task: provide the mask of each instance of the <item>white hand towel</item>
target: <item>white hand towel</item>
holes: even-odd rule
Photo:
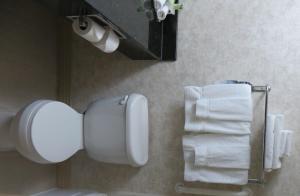
[[[199,144],[207,146],[219,145],[222,146],[230,146],[234,145],[241,146],[250,146],[250,135],[234,135],[212,134],[202,134],[200,135],[187,135],[183,136],[183,145],[185,164],[184,179],[187,181],[198,181],[210,183],[235,184],[240,185],[247,184],[248,180],[248,170],[246,169],[217,168],[209,167],[204,166],[204,167],[195,165],[195,153],[193,150],[194,147],[199,145]],[[250,152],[249,155],[244,155],[250,157]]]
[[[289,130],[281,130],[280,133],[281,134],[280,139],[281,140],[280,145],[280,158],[282,158],[287,157],[291,155],[292,139],[293,135],[293,131]]]
[[[211,119],[221,120],[242,121],[251,122],[252,120],[252,101],[251,97],[243,98],[245,97],[231,97],[227,98],[201,98],[196,101],[196,115],[198,118]]]
[[[161,9],[165,4],[166,2],[166,0],[154,0],[154,8],[157,10]]]
[[[185,92],[191,94],[189,97],[194,97],[198,98],[196,100],[203,97],[206,98],[221,98],[238,97],[242,97],[247,98],[251,97],[251,86],[247,84],[215,84],[211,85],[207,85],[202,87],[192,86],[187,86],[186,85],[185,90],[189,89],[189,92]]]
[[[265,171],[268,172],[272,171],[273,165],[273,158],[274,140],[274,129],[275,125],[276,115],[268,114],[267,119],[266,135],[265,152]]]
[[[159,21],[165,20],[169,12],[169,7],[166,5],[165,5],[156,11],[157,13],[157,17]]]
[[[231,184],[236,185],[244,185],[248,183],[248,170],[234,169],[215,168],[203,167],[196,166],[190,161],[185,161],[184,176],[184,180],[190,182],[197,181],[209,183]]]
[[[273,160],[272,167],[273,169],[277,169],[281,168],[280,151],[280,140],[281,142],[280,135],[280,131],[283,130],[284,120],[284,115],[280,114],[277,114],[276,117],[274,131],[274,143],[273,156]]]
[[[195,166],[202,166],[218,168],[242,169],[249,169],[250,167],[250,146],[248,145],[219,145],[217,144],[208,146],[208,145],[199,144],[199,146],[194,147],[195,155]]]
[[[201,87],[189,86],[185,87],[185,131],[198,132],[220,133],[229,134],[251,134],[250,130],[251,124],[250,122],[236,121],[231,121],[211,120],[213,119],[207,120],[200,120],[196,116],[196,100],[203,98],[226,98],[230,97],[251,98],[251,86],[244,84],[218,84],[216,85],[212,85]]]
[[[235,121],[231,121],[211,120],[197,120],[199,121],[194,120],[194,122],[190,121],[190,123],[185,123],[184,130],[190,132],[210,133],[229,134],[239,134],[237,135],[244,134],[249,134],[251,133],[250,128],[251,130],[251,123],[247,122]]]
[[[220,146],[231,146],[235,145],[240,146],[250,146],[250,135],[237,135],[219,134],[191,134],[187,135],[184,135],[182,139],[183,148],[193,148],[200,145],[211,146],[217,145]]]

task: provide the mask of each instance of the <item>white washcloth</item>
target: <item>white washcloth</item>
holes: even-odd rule
[[[242,121],[251,122],[252,120],[252,101],[251,97],[230,97],[228,98],[201,98],[196,101],[196,115],[198,118],[211,119],[221,120],[232,121]]]
[[[266,139],[265,148],[265,171],[269,172],[270,171],[272,170],[273,166],[273,158],[274,140],[274,129],[276,117],[276,115],[270,114],[268,114],[267,119],[266,136],[265,141]]]
[[[250,134],[251,123],[243,121],[228,121],[211,119],[207,119],[201,120],[196,115],[196,103],[198,99],[205,98],[211,99],[226,98],[242,98],[251,99],[251,86],[246,84],[218,84],[214,85],[210,85],[202,87],[189,86],[185,87],[185,131],[198,132],[218,133],[229,134]]]
[[[282,158],[287,157],[291,155],[292,145],[292,143],[293,131],[289,130],[281,130],[280,133],[281,134],[280,137],[280,158]]]
[[[265,171],[267,172],[271,172],[272,170],[281,168],[281,159],[285,157],[290,156],[291,152],[292,138],[293,131],[289,130],[283,130],[284,124],[284,115],[280,114],[268,114],[267,124],[266,135],[265,156]]]
[[[185,181],[198,181],[210,183],[235,184],[240,185],[247,184],[248,180],[248,169],[239,169],[223,168],[219,168],[203,166],[199,166],[195,165],[195,153],[192,149],[200,145],[207,146],[219,145],[220,146],[230,146],[234,145],[241,146],[250,146],[250,135],[234,135],[212,134],[202,134],[200,135],[187,135],[183,136],[183,148],[184,152],[185,166],[184,177]],[[244,158],[248,160],[250,159],[250,150],[247,154],[243,155]]]
[[[166,2],[166,0],[154,0],[154,8],[157,10],[161,9],[165,4]]]
[[[194,147],[194,151],[195,161],[194,165],[197,166],[202,166],[218,168],[244,169],[249,169],[250,165],[250,146],[248,145],[219,145],[217,144],[208,146],[208,145],[199,144],[198,146]]]
[[[280,114],[277,114],[276,117],[274,129],[274,140],[273,157],[273,162],[272,167],[273,169],[277,169],[281,168],[280,151],[281,153],[280,146],[280,140],[281,142],[280,135],[281,137],[280,131],[283,130],[284,120],[284,115]]]

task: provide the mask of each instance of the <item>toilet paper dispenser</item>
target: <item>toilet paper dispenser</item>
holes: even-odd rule
[[[125,39],[125,36],[117,30],[116,29],[112,24],[110,24],[99,16],[97,15],[81,15],[79,16],[72,16],[71,18],[73,22],[72,26],[75,33],[91,43],[92,44],[97,48],[106,53],[111,53],[117,50],[119,46],[120,42],[120,39]]]
[[[84,14],[80,15],[68,16],[66,17],[68,18],[74,22],[74,21],[78,19],[79,20],[79,24],[81,28],[86,28],[87,22],[87,18],[89,18],[96,22],[98,24],[103,27],[110,27],[116,34],[119,38],[120,39],[127,39],[127,36],[123,33],[121,31],[117,26],[113,24],[109,21],[104,18],[106,17],[103,17],[99,14]]]

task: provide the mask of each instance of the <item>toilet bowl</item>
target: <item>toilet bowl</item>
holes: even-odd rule
[[[69,106],[61,102],[49,100],[39,100],[30,104],[17,113],[12,122],[10,133],[11,137],[16,149],[25,157],[35,162],[48,164],[61,162],[71,157],[78,151],[84,149],[90,157],[98,161],[110,163],[127,164],[137,167],[146,164],[148,157],[148,106],[146,97],[139,94],[131,94],[125,96],[112,98],[108,99],[98,100],[90,104],[85,112],[81,114],[76,111]]]

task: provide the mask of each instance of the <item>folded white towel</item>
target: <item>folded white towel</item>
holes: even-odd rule
[[[184,175],[184,180],[190,182],[197,181],[209,183],[231,184],[236,185],[244,185],[248,183],[248,170],[221,168],[215,168],[203,167],[195,166],[192,161],[187,161],[185,162]]]
[[[281,153],[280,146],[280,140],[281,142],[280,135],[281,137],[280,131],[283,130],[284,120],[284,115],[280,114],[277,114],[276,117],[274,129],[274,141],[273,156],[273,160],[272,167],[273,169],[277,169],[281,168],[280,151]]]
[[[185,131],[191,132],[210,133],[229,134],[249,134],[251,133],[250,128],[251,130],[251,123],[247,122],[235,121],[231,121],[211,120],[207,120],[199,121],[201,120],[195,121],[189,123],[185,123],[185,128],[184,126]]]
[[[267,119],[266,135],[265,150],[265,171],[269,172],[272,171],[273,165],[273,158],[274,140],[274,129],[275,125],[276,115],[270,114],[268,114]]]
[[[195,97],[198,99],[202,97],[207,98],[212,98],[239,97],[243,97],[247,98],[251,97],[251,86],[247,84],[214,84],[212,85],[207,85],[202,87],[192,86],[186,86],[185,89],[189,89],[189,92],[185,92],[192,95],[189,96],[191,97]]]
[[[250,97],[231,97],[227,98],[201,98],[196,101],[196,116],[199,118],[209,119],[238,121],[242,121],[251,122],[252,120],[252,98]]]
[[[275,169],[277,169],[281,168],[281,158],[285,157],[290,155],[291,151],[292,136],[293,132],[294,131],[287,130],[283,130],[284,122],[284,115],[280,114],[268,114],[267,125],[266,135],[265,156],[265,171],[270,172]]]
[[[218,145],[218,144],[207,146],[209,145],[201,144],[197,145],[199,146],[194,147],[195,166],[202,166],[220,168],[243,169],[249,169],[250,167],[250,146],[248,145]]]
[[[185,131],[198,132],[220,133],[229,134],[250,134],[251,123],[244,121],[228,121],[211,119],[207,119],[201,120],[196,115],[196,103],[198,99],[205,98],[209,99],[228,98],[242,98],[251,99],[251,86],[246,84],[219,84],[215,85],[210,85],[202,87],[189,86],[185,87]]]
[[[280,133],[281,134],[280,137],[280,158],[282,158],[290,156],[291,154],[293,131],[289,130],[281,130]]]
[[[227,166],[231,165],[231,167],[249,167],[250,159],[250,135],[234,135],[212,134],[202,134],[200,135],[187,135],[183,136],[183,145],[185,164],[184,179],[187,181],[198,181],[210,183],[235,184],[241,185],[243,184],[247,184],[248,178],[248,169],[216,168],[219,166]],[[214,157],[216,162],[212,162],[213,160],[208,157],[209,161],[206,162],[206,166],[201,166],[201,159],[195,161],[195,151],[194,149],[200,146],[227,146],[229,147],[234,145],[239,146],[248,147],[249,151],[244,149],[245,154],[241,155],[238,159],[240,160],[244,159],[244,161],[239,161],[240,165],[238,166],[238,163],[231,163],[226,160],[222,163],[220,158],[217,163],[217,157]],[[248,166],[247,166],[245,162],[248,162]]]
[[[183,148],[187,148],[199,146],[199,145],[212,146],[216,145],[223,146],[230,146],[234,145],[243,146],[250,146],[250,135],[237,135],[217,134],[190,134],[188,135],[184,135],[182,139]]]
[[[154,0],[154,8],[157,10],[161,9],[165,4],[166,2],[166,0]]]

